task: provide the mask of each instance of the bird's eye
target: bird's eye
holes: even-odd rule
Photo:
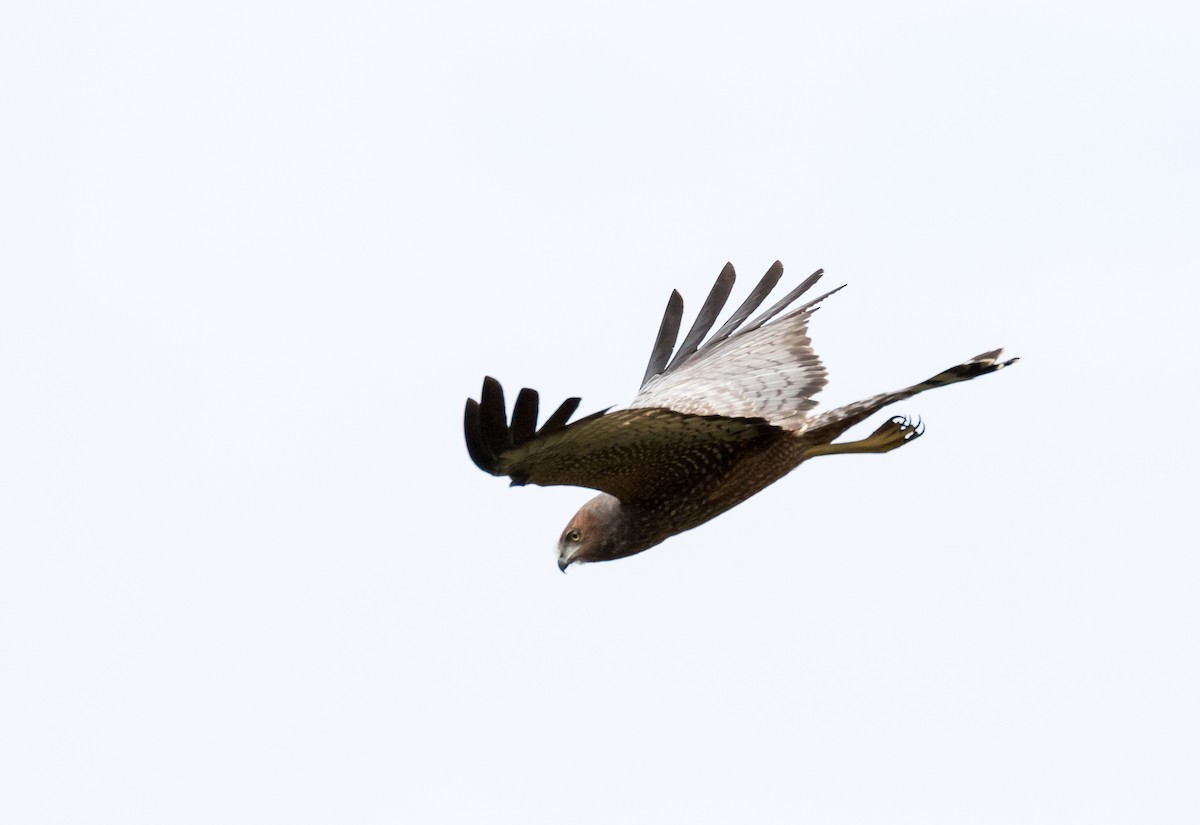
[[[571,529],[567,534],[567,539],[572,542],[577,543],[581,541],[581,532],[577,529]]]

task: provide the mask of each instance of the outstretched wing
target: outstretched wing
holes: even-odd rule
[[[661,497],[664,492],[715,475],[733,464],[746,449],[778,437],[781,431],[764,420],[681,413],[666,409],[630,409],[595,413],[570,424],[566,423],[580,401],[569,399],[537,429],[538,393],[522,388],[515,403],[511,423],[507,419],[503,391],[499,383],[488,376],[484,381],[480,400],[467,399],[464,416],[464,429],[469,453],[478,467],[494,475],[510,475],[513,484],[568,485],[602,490],[626,503]]]
[[[736,277],[731,264],[725,266],[682,345],[671,359],[684,305],[678,292],[673,292],[657,335],[641,390],[630,405],[632,409],[663,408],[680,413],[762,419],[787,430],[799,430],[805,427],[808,412],[817,404],[813,397],[827,382],[826,371],[811,346],[807,331],[808,321],[820,302],[842,288],[835,289],[773,321],[819,280],[823,273],[820,269],[753,321],[745,323],[777,284],[784,270],[777,260],[726,323],[701,345],[727,300]]]

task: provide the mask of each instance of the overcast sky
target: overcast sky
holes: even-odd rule
[[[1185,2],[626,4],[217,2],[8,2],[0,16],[0,818],[13,823],[1193,823],[1200,820],[1200,561],[1196,541],[1197,282],[1200,275],[1200,19]],[[812,337],[832,376],[819,409],[905,386],[997,345],[1023,358],[1014,369],[908,401],[862,426],[863,435],[892,413],[921,415],[927,436],[890,455],[816,460],[718,520],[626,561],[557,571],[556,536],[590,490],[510,488],[471,465],[461,438],[462,403],[486,375],[541,391],[547,404],[580,394],[585,414],[633,397],[670,289],[683,292],[689,320],[727,259],[739,269],[735,304],[776,258],[789,288],[819,266],[841,291],[813,318]]]

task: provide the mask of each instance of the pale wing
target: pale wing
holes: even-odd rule
[[[748,449],[779,436],[779,429],[760,419],[756,420],[686,414],[665,409],[631,409],[593,414],[568,425],[566,419],[577,404],[577,398],[567,402],[572,406],[565,417],[556,412],[540,430],[536,428],[537,392],[523,388],[514,407],[511,425],[506,419],[503,393],[497,381],[486,377],[480,401],[468,399],[463,420],[469,454],[480,468],[494,475],[509,475],[515,484],[562,485],[587,487],[608,493],[627,503],[657,497],[677,486],[685,487],[698,478],[719,474]]]
[[[630,409],[663,408],[688,414],[764,419],[777,426],[790,430],[804,429],[808,412],[817,404],[813,397],[827,382],[826,371],[811,346],[807,328],[810,317],[820,301],[837,291],[833,290],[777,319],[778,315],[821,278],[820,269],[780,301],[745,326],[740,326],[766,297],[782,273],[782,266],[776,262],[744,303],[702,347],[697,344],[714,322],[733,284],[733,269],[727,266],[675,358],[667,363],[682,312],[682,302],[674,292],[656,342],[648,373],[657,367],[656,373],[646,378]]]

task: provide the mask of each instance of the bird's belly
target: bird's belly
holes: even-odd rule
[[[803,451],[798,439],[789,437],[784,441],[776,442],[743,457],[716,478],[710,477],[691,485],[671,498],[670,512],[659,513],[659,517],[672,528],[671,535],[694,528],[714,518],[746,500],[789,473],[802,461]]]

